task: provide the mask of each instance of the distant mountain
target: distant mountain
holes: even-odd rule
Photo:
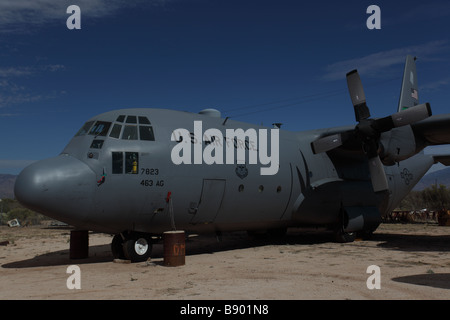
[[[4,174],[0,174],[0,199],[4,198],[8,198],[13,199],[14,197],[14,187],[15,181],[17,177],[16,175]]]
[[[430,173],[424,176],[414,188],[413,190],[420,191],[434,184],[450,186],[450,168],[446,168],[441,170]]]

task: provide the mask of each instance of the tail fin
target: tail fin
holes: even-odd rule
[[[418,91],[418,85],[416,67],[415,60],[417,58],[410,55],[406,56],[406,60],[403,78],[398,109],[398,111],[401,111],[417,105],[419,104]]]

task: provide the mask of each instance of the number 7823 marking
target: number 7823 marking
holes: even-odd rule
[[[159,175],[159,169],[155,168],[141,168],[141,175]]]

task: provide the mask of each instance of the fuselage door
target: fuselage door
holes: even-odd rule
[[[226,180],[222,179],[203,179],[202,191],[200,199],[197,210],[191,222],[192,223],[210,223],[214,221],[221,206],[225,190]]]

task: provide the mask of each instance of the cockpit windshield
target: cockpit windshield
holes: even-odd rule
[[[155,138],[152,126],[150,121],[147,117],[143,116],[127,115],[119,115],[109,135],[109,137],[125,140],[134,140],[155,141]]]
[[[137,140],[138,138],[137,130],[137,126],[125,125],[122,135],[122,139],[125,140]]]
[[[99,121],[97,121],[93,127],[91,129],[89,133],[89,135],[102,136],[106,136],[111,125],[111,122]]]
[[[124,140],[132,140],[155,141],[155,135],[149,119],[145,116],[127,115],[119,115],[115,122],[101,121],[87,121],[75,136],[82,136],[87,134],[95,136],[107,136],[109,131],[109,137]]]
[[[83,126],[77,133],[75,136],[81,136],[87,134],[94,123],[94,121],[89,121],[87,122],[83,125]]]

